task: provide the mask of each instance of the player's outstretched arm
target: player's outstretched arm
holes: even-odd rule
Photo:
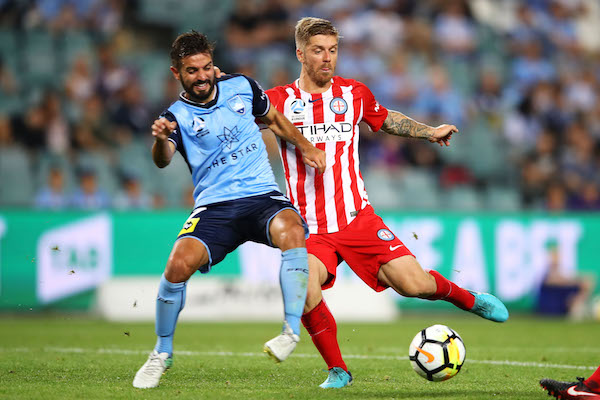
[[[152,134],[155,139],[152,149],[152,155],[155,165],[161,168],[166,167],[171,161],[176,149],[174,144],[168,140],[169,136],[177,126],[176,122],[171,122],[164,118],[160,118],[155,120],[152,126]]]
[[[418,122],[397,111],[389,110],[388,115],[381,128],[386,133],[399,136],[426,139],[433,143],[449,146],[449,141],[453,133],[457,133],[458,129],[453,125],[443,124],[435,128]]]
[[[324,173],[326,166],[326,157],[325,152],[312,145],[288,119],[273,106],[265,116],[260,118],[275,135],[296,146],[302,154],[304,163],[318,170],[319,173]]]

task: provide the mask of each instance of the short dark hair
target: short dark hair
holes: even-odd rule
[[[209,41],[205,35],[194,30],[181,34],[175,39],[171,47],[170,55],[172,64],[175,68],[179,69],[181,66],[181,60],[188,56],[202,53],[209,54],[213,59],[214,44]]]

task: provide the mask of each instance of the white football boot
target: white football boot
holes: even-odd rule
[[[298,335],[294,334],[287,321],[284,321],[284,328],[281,334],[265,343],[263,351],[277,363],[281,362],[287,359],[289,355],[293,352],[300,339]]]
[[[162,376],[165,371],[172,366],[173,361],[167,352],[159,353],[154,349],[150,354],[147,361],[145,363],[136,374],[132,384],[136,388],[144,389],[157,387]]]

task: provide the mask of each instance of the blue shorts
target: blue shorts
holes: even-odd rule
[[[280,212],[287,209],[295,211],[301,218],[307,239],[309,234],[308,227],[306,223],[288,199],[279,192],[275,191],[265,194],[216,203],[194,209],[179,233],[177,240],[186,237],[192,237],[202,242],[208,250],[209,263],[199,268],[201,273],[208,273],[212,266],[217,264],[223,260],[227,254],[233,251],[242,244],[248,241],[252,241],[275,247],[271,241],[268,228],[272,219]]]

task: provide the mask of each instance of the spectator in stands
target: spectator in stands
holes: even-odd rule
[[[123,171],[121,178],[121,188],[117,194],[114,201],[113,206],[120,210],[147,210],[151,208],[152,204],[152,199],[143,189],[139,178],[135,173],[128,171]]]
[[[24,145],[30,153],[36,153],[47,148],[47,138],[45,132],[46,127],[43,108],[38,104],[25,109],[22,114],[14,117],[12,121],[12,131],[15,132],[15,139]]]
[[[426,86],[420,89],[415,102],[415,108],[416,118],[431,121],[435,124],[435,121],[449,120],[454,121],[459,126],[464,125],[464,102],[463,98],[452,86],[448,79],[447,70],[440,64],[432,64],[428,71],[428,78]]]
[[[558,244],[553,242],[547,246],[548,269],[540,287],[538,303],[538,311],[543,314],[562,315],[568,315],[571,319],[578,320],[583,319],[586,315],[587,302],[595,286],[595,281],[593,277],[589,276],[578,276],[572,273],[566,273],[561,264],[561,259]]]
[[[142,135],[146,134],[148,121],[151,119],[149,109],[144,100],[145,99],[138,80],[131,80],[126,84],[116,93],[116,97],[113,102],[111,113],[111,119],[113,124],[123,126],[127,128],[136,135]]]
[[[57,166],[51,166],[47,175],[47,181],[43,188],[36,194],[34,202],[35,207],[40,209],[61,210],[65,209],[68,204],[68,198],[65,189],[65,180],[63,170]]]
[[[408,57],[400,50],[398,53],[393,55],[387,62],[386,69],[381,75],[375,76],[373,85],[371,86],[374,94],[382,103],[387,105],[391,108],[408,112],[411,110],[417,94],[417,89],[418,83],[416,77],[412,75],[408,69],[409,63]]]
[[[61,97],[57,91],[50,91],[45,94],[41,104],[41,110],[43,114],[43,124],[46,140],[46,145],[49,150],[56,154],[66,154],[70,149],[70,130],[69,125],[63,110]]]
[[[436,18],[434,22],[434,31],[435,39],[445,56],[464,59],[470,57],[476,49],[477,42],[476,39],[477,32],[473,23],[467,2],[463,0],[455,0],[443,2],[441,13]]]
[[[568,192],[566,186],[562,182],[558,180],[554,180],[549,183],[546,188],[545,195],[546,197],[545,202],[545,206],[546,210],[553,212],[559,213],[565,211],[567,207],[568,196]]]
[[[64,84],[65,92],[68,99],[75,105],[84,102],[94,95],[96,79],[92,72],[88,57],[84,53],[76,57],[73,62],[70,69],[67,73]]]
[[[81,167],[78,172],[78,187],[70,198],[68,202],[70,206],[78,209],[87,210],[103,209],[110,207],[110,200],[106,193],[101,189],[99,188],[95,171],[88,167]]]
[[[511,67],[511,85],[513,85],[516,92],[522,95],[536,83],[542,81],[548,81],[553,80],[556,76],[556,71],[555,67],[550,60],[544,57],[542,45],[537,41],[531,40],[523,45],[523,50],[514,60]]]

